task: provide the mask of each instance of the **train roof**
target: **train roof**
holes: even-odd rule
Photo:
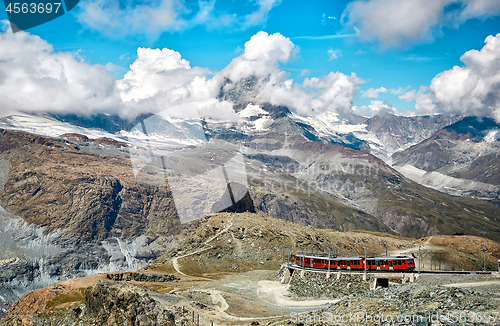
[[[315,256],[304,254],[305,255],[299,254],[295,255],[297,257],[301,257],[303,256],[307,258],[311,258],[324,259],[328,259],[328,257],[326,256]],[[330,259],[332,259],[335,257],[330,257]]]
[[[367,259],[413,259],[413,257],[405,256],[384,256],[380,257],[372,257],[368,258],[367,256]]]
[[[413,259],[413,257],[407,256],[383,256],[379,257],[366,257],[366,259]],[[329,258],[332,259],[351,260],[364,259],[364,257],[360,256],[354,257],[350,256],[352,257],[331,257]],[[328,259],[329,257],[325,256],[315,256],[304,254],[298,254],[294,256],[300,257],[304,256],[309,258],[324,259]]]
[[[306,255],[298,254],[297,253],[296,257],[300,257],[304,256],[310,258],[326,259],[330,258],[331,259],[336,259],[351,260],[362,259],[364,258],[360,256],[356,257],[337,257],[319,256],[313,256],[305,254]]]

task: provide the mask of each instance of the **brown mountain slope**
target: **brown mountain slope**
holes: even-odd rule
[[[91,325],[98,318],[101,324],[123,322],[149,322],[153,325],[163,325],[156,320],[159,314],[173,313],[179,324],[182,319],[191,319],[193,311],[201,316],[201,325],[216,320],[218,325],[248,325],[254,318],[262,316],[289,316],[289,311],[280,314],[288,302],[294,301],[287,309],[301,309],[302,303],[307,309],[308,301],[297,301],[289,296],[278,296],[281,301],[271,301],[265,293],[282,289],[271,281],[282,261],[282,246],[309,247],[310,251],[330,249],[344,255],[351,255],[354,244],[356,255],[363,255],[365,246],[370,254],[384,254],[386,244],[390,253],[399,252],[409,255],[414,254],[419,244],[424,246],[424,253],[435,260],[438,255],[447,258],[456,257],[475,261],[482,258],[482,252],[475,252],[474,246],[488,241],[488,266],[494,268],[496,256],[500,253],[500,244],[486,239],[467,236],[441,236],[418,240],[367,232],[339,232],[328,230],[317,230],[294,223],[273,218],[263,214],[239,213],[218,213],[202,219],[194,233],[176,247],[138,273],[114,274],[114,278],[104,274],[64,282],[30,293],[17,301],[7,318],[0,321],[0,325],[15,325],[30,321],[34,324],[56,324],[62,322],[66,325]],[[336,278],[326,279],[324,274],[318,274],[314,280],[303,285],[305,289],[322,297],[324,288],[315,286],[320,279],[335,282]],[[370,302],[377,309],[387,306],[387,298],[378,302]],[[461,281],[476,281],[476,276],[462,275]],[[349,304],[341,305],[333,304],[332,308],[349,309]],[[347,292],[344,300],[353,300],[353,294]],[[456,267],[463,265],[464,260],[456,260]],[[271,311],[265,309],[265,304],[273,304]],[[165,277],[164,271],[179,277]],[[282,323],[269,323],[273,325],[286,325],[288,318]],[[391,285],[394,291],[406,288]],[[486,280],[498,283],[492,277]],[[123,277],[132,274],[140,277]],[[419,292],[410,303],[417,300]],[[258,271],[242,273],[253,269]],[[418,279],[425,279],[423,273]],[[425,282],[434,282],[432,278]],[[302,279],[297,272],[296,277]],[[356,285],[352,282],[351,289]]]
[[[135,181],[129,161],[120,158],[106,157],[82,151],[75,145],[62,140],[2,130],[0,134],[0,152],[3,159],[9,161],[11,167],[8,179],[3,190],[0,194],[0,203],[7,210],[20,216],[28,222],[45,227],[49,230],[64,229],[78,235],[87,240],[102,239],[110,236],[128,238],[136,237],[142,234],[157,235],[167,235],[178,234],[182,228],[177,217],[169,189],[165,187],[150,187],[139,185]]]
[[[127,149],[122,142],[117,144],[95,140],[97,148],[105,147],[99,150],[89,150],[89,140],[75,135],[66,135],[60,138],[52,138],[2,130],[0,134],[0,156],[11,166],[4,188],[0,193],[0,204],[7,210],[36,225],[43,226],[48,230],[65,229],[88,240],[111,237],[134,238],[143,234],[149,236],[178,234],[183,228],[178,219],[171,193],[168,187],[145,186],[137,183],[134,177]],[[313,197],[296,196],[294,208],[301,223],[339,229],[343,226],[334,221],[340,220],[347,229],[390,230],[372,216],[334,200],[316,193]],[[280,217],[282,211],[274,209],[280,205],[288,208],[284,201],[264,199],[269,192],[257,191],[251,194],[259,204],[266,202],[265,207]],[[331,209],[325,209],[320,206],[324,201]]]

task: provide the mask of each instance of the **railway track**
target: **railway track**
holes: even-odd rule
[[[464,275],[473,274],[480,275],[478,274],[486,275],[491,274],[491,271],[434,271],[422,270],[419,274],[433,274],[456,275]],[[393,270],[368,270],[365,272],[372,274],[388,274],[401,273],[414,274],[419,272],[416,270],[409,271]],[[311,271],[318,272],[323,272],[325,273],[329,271],[326,269],[317,268],[304,266],[304,267],[294,264],[286,264],[287,268],[301,270]],[[330,272],[333,273],[340,271],[344,273],[357,273],[362,274],[366,271],[362,270],[357,270],[335,269],[331,269]]]

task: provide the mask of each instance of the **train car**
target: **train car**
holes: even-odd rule
[[[331,258],[319,256],[312,256],[299,254],[295,256],[295,264],[301,266],[311,268],[337,270],[358,270],[360,271],[365,269],[365,262],[366,264],[366,269],[372,271],[410,271],[415,269],[415,263],[413,257],[401,256],[372,257],[365,259],[362,257],[339,257]]]
[[[330,259],[336,263],[332,264],[332,265],[336,267],[333,269],[348,270],[364,270],[364,259],[361,257],[338,257]],[[332,269],[332,266],[329,268]]]
[[[320,269],[328,268],[327,265],[328,258],[324,257],[316,256],[300,255],[296,255],[296,264],[300,266],[308,267],[313,268],[322,268]]]
[[[399,256],[388,256],[386,257],[379,257],[367,258],[366,262],[367,266],[367,270],[398,271],[404,271],[413,270],[415,267],[415,263],[413,257]]]
[[[393,266],[395,270],[414,270],[415,268],[415,263],[414,258],[410,257],[400,256],[398,256],[394,259],[396,262]]]

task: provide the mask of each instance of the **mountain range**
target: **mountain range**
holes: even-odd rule
[[[321,113],[313,117],[300,115],[284,107],[260,102],[255,97],[255,80],[251,78],[234,83],[227,79],[218,99],[232,102],[238,120],[215,120],[194,114],[181,118],[170,113],[149,114],[130,119],[104,113],[82,117],[74,114],[20,113],[0,118],[0,244],[5,250],[0,256],[2,267],[0,294],[0,310],[7,308],[14,299],[33,289],[66,279],[107,271],[138,269],[176,245],[192,231],[201,217],[221,210],[242,211],[256,209],[274,217],[312,227],[345,231],[360,229],[417,238],[433,235],[462,233],[500,241],[499,160],[498,124],[492,118],[432,116],[407,117],[384,113],[371,118],[355,117],[343,118],[335,113]]]

